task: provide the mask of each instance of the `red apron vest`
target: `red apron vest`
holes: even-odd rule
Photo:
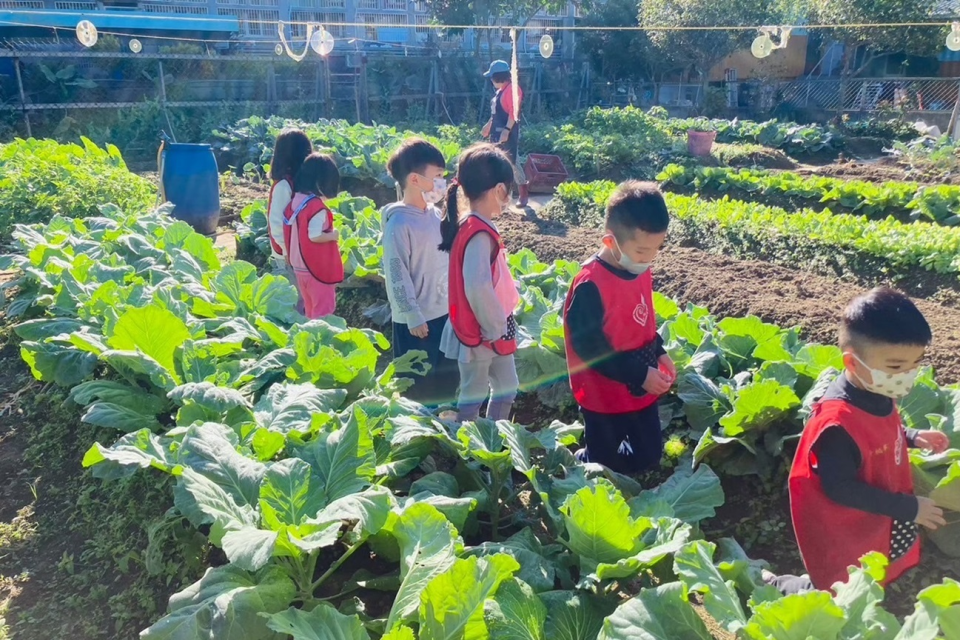
[[[860,557],[875,550],[890,557],[893,519],[839,505],[825,495],[818,475],[813,471],[817,461],[812,447],[825,429],[839,425],[853,438],[863,459],[857,476],[860,480],[880,489],[897,493],[913,493],[913,483],[905,435],[896,406],[890,416],[882,418],[872,415],[842,400],[827,400],[817,405],[803,432],[793,463],[789,479],[789,489],[792,521],[804,564],[815,587],[824,590],[830,589],[834,583],[847,581],[849,565],[858,566]],[[918,564],[920,557],[919,535],[916,543],[904,554],[888,566],[884,584],[894,581],[906,571]]]
[[[284,238],[278,239],[274,238],[269,218],[272,207],[272,201],[274,193],[274,189],[280,181],[285,181],[290,185],[292,191],[293,181],[291,177],[286,177],[281,180],[273,181],[268,198],[267,209],[267,219],[268,223],[267,227],[268,237],[275,254],[283,254],[284,252],[280,242],[285,240]]]
[[[567,313],[577,287],[584,282],[592,282],[599,290],[603,307],[603,333],[615,352],[624,352],[640,348],[657,339],[657,330],[652,295],[652,276],[649,270],[630,282],[618,277],[597,259],[593,258],[585,263],[582,269],[574,279],[564,305],[565,346],[570,382],[574,397],[582,408],[602,414],[615,414],[639,411],[653,405],[658,397],[649,393],[639,397],[632,394],[626,385],[603,376],[579,358],[572,347],[569,328],[566,323]]]
[[[450,321],[456,335],[462,344],[468,347],[486,346],[499,355],[509,355],[516,352],[517,346],[515,338],[490,341],[483,338],[480,325],[466,297],[463,274],[463,265],[466,248],[470,240],[479,233],[488,233],[493,239],[495,248],[491,258],[491,274],[495,276],[495,265],[500,252],[504,250],[500,235],[490,226],[476,216],[471,215],[461,222],[450,252],[449,285],[448,293]]]
[[[326,217],[324,231],[333,230],[333,214],[320,197],[311,195],[294,211],[292,201],[284,213],[284,228],[285,256],[288,264],[291,264],[291,249],[294,240],[293,235],[295,227],[298,236],[299,250],[303,260],[304,266],[317,281],[331,285],[341,283],[345,277],[338,242],[317,243],[310,240],[309,233],[310,222],[314,216],[323,213]],[[300,266],[293,264],[295,268]]]

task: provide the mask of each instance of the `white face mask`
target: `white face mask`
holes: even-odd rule
[[[425,202],[430,205],[438,203],[445,197],[447,188],[447,181],[443,178],[435,178],[433,181],[433,189],[430,191],[423,191],[423,197]]]
[[[643,263],[635,262],[623,252],[615,236],[611,235],[618,252],[620,253],[620,257],[618,259],[618,263],[622,268],[631,273],[636,275],[640,275],[646,272],[652,264],[648,263]]]
[[[855,354],[852,354],[856,360],[870,372],[872,380],[869,384],[858,375],[854,374],[865,389],[873,393],[894,399],[902,398],[908,394],[913,387],[919,372],[919,368],[892,374],[884,371],[871,368]]]

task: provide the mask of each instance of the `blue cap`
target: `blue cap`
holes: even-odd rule
[[[510,72],[510,65],[506,61],[500,60],[496,60],[491,63],[488,71],[483,74],[483,76],[489,78],[495,73]]]

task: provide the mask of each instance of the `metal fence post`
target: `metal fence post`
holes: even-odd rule
[[[277,106],[276,104],[278,99],[277,90],[276,70],[274,64],[270,63],[267,67],[267,107],[268,111],[271,115],[275,115],[277,112]]]
[[[27,135],[28,139],[32,137],[32,132],[29,114],[26,107],[26,98],[20,68],[20,59],[15,57],[13,61],[16,74],[22,111],[26,125]]]

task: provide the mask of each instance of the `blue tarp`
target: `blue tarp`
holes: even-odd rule
[[[0,10],[0,28],[9,27],[32,27],[74,29],[79,21],[86,19],[91,21],[99,30],[112,31],[116,30],[157,31],[240,32],[239,20],[234,17],[211,17],[192,16],[186,21],[183,16],[174,14],[150,13],[135,11],[84,11]]]

